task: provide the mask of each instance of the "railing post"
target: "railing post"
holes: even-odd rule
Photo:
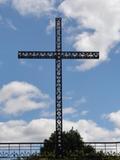
[[[19,144],[19,158],[20,156],[20,142]]]
[[[10,159],[10,144],[8,144],[8,153]]]
[[[30,144],[30,155],[32,155],[32,144]]]
[[[105,155],[106,153],[106,142],[105,144]]]
[[[116,144],[116,152],[118,155],[117,145],[117,141]]]

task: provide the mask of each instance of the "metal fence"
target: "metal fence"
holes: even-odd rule
[[[20,158],[24,158],[28,157],[32,155],[40,155],[41,146],[42,148],[44,145],[44,143],[35,143],[31,142],[33,143],[0,143],[0,160],[4,159],[5,160],[5,159],[8,160],[15,160]]]
[[[35,155],[40,155],[41,149],[44,145],[44,143],[36,142],[34,142],[29,143],[0,143],[0,160],[12,160],[23,159],[30,156]],[[113,153],[117,154],[120,153],[120,142],[85,142],[85,145],[89,145],[93,147],[97,152],[101,151],[105,153],[106,154],[115,154]]]
[[[85,142],[85,145],[90,145],[94,148],[96,148],[94,149],[98,152],[102,151],[103,153],[107,154],[111,153],[109,154],[119,154],[120,152],[120,142]]]

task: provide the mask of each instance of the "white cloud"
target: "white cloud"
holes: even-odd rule
[[[8,114],[16,115],[22,113],[33,110],[41,108],[47,108],[50,104],[50,99],[48,95],[43,93],[36,87],[28,83],[24,82],[13,81],[8,84],[4,85],[0,90],[0,109],[1,113]]]
[[[0,24],[6,26],[4,27],[9,27],[11,29],[15,31],[17,30],[17,28],[14,24],[11,19],[9,19],[3,18],[0,14]]]
[[[76,100],[74,106],[77,107],[78,107],[82,104],[88,103],[87,102],[87,101],[85,97],[81,97],[80,99]]]
[[[9,27],[13,30],[16,31],[17,29],[17,28],[10,19],[7,19],[6,22]]]
[[[97,66],[102,63],[109,60],[110,58],[109,54],[111,50],[111,48],[115,47],[116,43],[120,41],[120,5],[119,0],[105,0],[107,1],[101,0],[102,1],[96,0],[76,0],[75,4],[73,0],[65,0],[58,3],[60,4],[57,10],[58,11],[63,13],[68,19],[70,18],[74,19],[77,23],[76,29],[71,31],[71,29],[69,31],[73,40],[73,46],[74,46],[76,50],[87,50],[100,51],[100,59],[98,60],[89,60],[81,61],[80,64],[76,65],[76,70],[85,71]],[[35,0],[37,1],[31,0],[12,0],[10,1],[14,9],[15,9],[22,15],[33,15],[39,17],[42,15],[46,15],[51,14],[53,10],[56,11],[56,9],[55,4],[56,4],[55,0]],[[54,25],[53,21],[50,21],[50,23],[47,29],[49,31]],[[10,24],[11,28],[15,30],[16,28],[11,22]],[[0,4],[4,3],[8,0],[0,0]],[[77,33],[73,34],[73,31]],[[69,26],[72,28],[74,26]],[[72,36],[75,35],[77,36]],[[70,40],[70,35],[69,38]]]
[[[63,108],[63,114],[66,115],[71,114],[78,113],[78,109],[81,105],[86,103],[87,101],[85,97],[83,95],[82,97],[75,101],[73,105],[72,106],[74,107],[69,107]],[[71,93],[69,94],[65,94],[67,95],[63,97],[63,99],[69,101],[67,100],[72,100],[73,98],[74,97],[70,95],[73,95]],[[80,115],[85,115],[89,112],[85,110],[81,112]]]
[[[49,137],[51,133],[55,130],[54,124],[54,120],[50,119],[37,119],[29,122],[19,120],[15,121],[1,122],[0,123],[0,127],[2,131],[0,134],[0,141],[3,142],[8,142],[12,140],[13,142],[18,141],[18,138],[20,142],[25,141],[25,142],[38,141],[42,141],[47,137]]]
[[[88,114],[89,111],[85,110],[84,110],[82,111],[81,111],[80,115],[84,116]]]
[[[63,114],[66,115],[76,113],[77,111],[75,108],[71,107],[66,107],[68,108],[63,108]]]
[[[72,100],[74,95],[74,91],[68,91],[64,94],[66,95],[63,95],[63,100]]]
[[[98,141],[119,141],[120,139],[119,140],[120,134],[120,130],[118,127],[116,130],[116,128],[112,130],[109,130],[100,126],[97,123],[93,122],[95,121],[82,119],[75,122],[73,121],[64,121],[64,130],[69,130],[73,127],[75,129],[77,129],[80,134],[83,138],[84,141],[89,141],[93,142]]]
[[[100,59],[98,60],[88,60],[84,61],[81,65],[76,66],[76,69],[79,70],[83,71],[88,70],[92,68],[105,61],[109,60],[109,54],[111,49],[115,46],[116,42],[120,41],[120,1],[118,0],[105,0],[107,1],[101,0],[102,1],[96,0],[90,0],[92,1],[86,0],[76,0],[75,2],[72,0],[64,0],[59,7],[59,11],[61,11],[68,18],[72,18],[77,21],[77,23],[80,29],[82,28],[83,30],[81,34],[78,29],[77,32],[78,35],[74,38],[74,47],[78,50],[87,50],[100,51]],[[93,31],[94,32],[89,32],[84,29],[92,29]]]
[[[51,118],[55,117],[55,112],[46,111],[42,111],[40,114],[41,117],[47,118]]]
[[[113,112],[104,116],[104,118],[105,118],[112,122],[118,127],[120,128],[120,110],[116,111],[118,112]]]
[[[55,119],[42,118],[40,119],[35,119],[28,122],[21,120],[14,120],[6,122],[0,122],[0,127],[2,131],[1,133],[0,131],[0,141],[3,142],[8,142],[12,140],[13,141],[17,141],[19,138],[19,141],[43,141],[44,139],[49,137],[51,133],[53,133],[55,129]],[[115,126],[114,128],[110,130],[111,129],[104,128],[100,126],[95,122],[91,120],[81,119],[77,121],[64,120],[63,123],[63,130],[68,131],[73,127],[76,131],[76,128],[80,134],[83,138],[84,141],[120,141],[120,124],[120,111],[116,112],[115,112],[108,114],[107,119],[110,121],[114,122]],[[8,131],[9,129],[9,133]]]
[[[50,32],[55,26],[55,20],[53,19],[54,20],[50,20],[48,25],[46,29],[48,34],[49,32],[50,34]]]
[[[0,141],[3,142],[8,142],[12,140],[13,141],[22,141],[30,142],[31,141],[35,141],[39,142],[44,140],[44,139],[49,137],[51,133],[53,133],[55,129],[55,120],[53,119],[34,119],[29,122],[23,121],[21,120],[4,122],[0,122],[0,127],[2,131],[1,133],[0,131]],[[119,128],[112,130],[108,130],[97,125],[94,121],[82,119],[83,120],[75,121],[68,121],[64,120],[63,125],[64,130],[67,131],[71,129],[73,126],[73,128],[78,130],[82,137],[83,137],[84,141],[111,141],[120,140],[119,138],[120,136],[120,130]]]
[[[66,96],[68,95],[64,96],[63,95],[63,100],[72,100],[74,98],[71,96]]]
[[[39,17],[42,15],[47,14],[45,15],[50,14],[50,12],[54,9],[53,5],[54,7],[54,0],[34,0],[36,1],[32,0],[12,0],[12,5],[20,14],[24,16],[25,15],[33,15]]]
[[[65,107],[67,108],[63,108],[63,114],[66,115],[71,115],[77,112],[77,110],[75,108],[71,107]],[[49,112],[45,111],[43,111],[40,113],[41,117],[47,118],[51,118],[55,117],[55,112],[51,112],[47,111]]]

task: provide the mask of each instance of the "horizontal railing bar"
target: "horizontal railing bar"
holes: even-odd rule
[[[115,142],[111,142],[108,141],[104,142],[83,142],[86,144],[115,144],[118,143],[116,144],[120,143],[120,141],[116,142],[118,141]]]
[[[12,144],[45,144],[42,142],[0,142],[0,146],[2,144],[9,144],[7,145]]]
[[[2,144],[46,144],[43,142],[0,142],[0,146]],[[118,143],[120,144],[120,141],[116,142],[118,141],[114,142],[110,142],[106,141],[104,142],[84,142],[84,144],[117,144],[115,143],[119,144]]]

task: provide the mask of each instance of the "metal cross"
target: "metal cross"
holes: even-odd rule
[[[99,57],[99,52],[82,52],[66,51],[62,51],[62,18],[59,17],[55,19],[56,42],[56,47],[55,51],[19,51],[18,54],[18,58],[27,59],[55,59],[56,68],[55,66],[56,72],[56,93],[56,150],[55,148],[56,153],[56,157],[62,157],[63,153],[62,136],[62,99],[62,59],[98,59]]]

